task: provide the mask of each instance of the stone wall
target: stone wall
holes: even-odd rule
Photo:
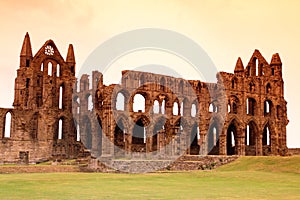
[[[300,155],[300,148],[289,148],[288,151],[289,154],[292,155]]]
[[[287,155],[286,138],[286,127],[288,123],[286,103],[284,96],[284,82],[282,76],[282,64],[279,54],[274,54],[269,64],[257,49],[244,68],[242,60],[238,59],[233,73],[218,72],[216,83],[208,83],[197,80],[189,80],[151,73],[126,70],[122,71],[122,79],[120,84],[104,85],[103,80],[103,73],[94,70],[91,77],[84,73],[78,81],[75,76],[76,65],[73,46],[69,44],[66,60],[62,57],[54,42],[49,39],[33,56],[28,32],[24,39],[20,55],[20,63],[15,81],[15,91],[13,109],[0,108],[0,162],[19,162],[32,163],[50,159],[76,158],[90,154],[94,157],[115,158],[131,158],[138,154],[146,154],[161,158],[174,157],[184,154],[207,155]],[[144,106],[135,109],[134,102],[137,95],[144,99]],[[10,122],[10,132],[6,133],[9,128],[4,127]],[[10,115],[12,120],[7,120]]]

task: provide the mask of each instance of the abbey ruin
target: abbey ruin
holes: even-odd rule
[[[91,77],[84,75],[77,79],[75,75],[75,59],[73,45],[69,45],[66,60],[62,57],[53,41],[49,39],[33,56],[29,34],[27,33],[23,42],[20,55],[20,63],[15,81],[15,88],[13,109],[0,108],[0,163],[16,163],[22,161],[34,163],[59,158],[75,158],[87,156],[111,158],[122,157],[128,157],[144,153],[154,155],[160,153],[174,156],[182,154],[203,155],[207,154],[218,155],[287,155],[286,134],[286,127],[288,123],[286,103],[284,96],[284,82],[282,76],[282,63],[278,53],[274,54],[269,64],[257,49],[244,67],[241,57],[238,59],[233,73],[221,72],[217,74],[217,83],[206,83],[199,80],[189,80],[145,72],[133,71],[122,71],[122,79],[120,84],[103,85],[103,73],[94,70]],[[139,98],[143,105],[134,105]]]

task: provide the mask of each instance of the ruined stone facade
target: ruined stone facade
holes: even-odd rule
[[[69,46],[68,52],[66,60],[61,56],[56,46],[52,40],[48,40],[33,57],[30,39],[27,33],[24,39],[20,55],[20,65],[17,71],[17,76],[15,80],[15,92],[14,96],[13,109],[0,109],[1,120],[0,151],[0,161],[11,162],[27,161],[34,162],[42,161],[56,156],[67,155],[67,157],[73,157],[78,155],[82,147],[81,143],[76,141],[75,129],[72,114],[72,94],[74,85],[76,81],[75,74],[75,59],[72,45]],[[10,130],[4,130],[9,128],[8,123],[10,122]],[[58,124],[62,124],[61,128]]]
[[[24,161],[36,162],[53,158],[75,158],[83,155],[87,150],[94,157],[110,158],[123,157],[132,157],[143,154],[177,156],[182,154],[259,155],[283,155],[287,154],[286,137],[286,127],[288,123],[282,75],[282,63],[278,54],[273,55],[270,64],[266,61],[259,51],[255,50],[248,64],[244,67],[239,57],[233,73],[219,72],[217,76],[217,83],[206,83],[199,80],[186,80],[157,74],[135,71],[122,71],[122,79],[120,84],[103,85],[103,74],[94,70],[90,81],[88,75],[83,75],[78,81],[75,76],[75,58],[72,45],[69,45],[66,61],[61,56],[53,41],[49,39],[33,57],[29,35],[26,33],[20,56],[20,64],[15,82],[14,109],[0,109],[0,142],[0,162],[15,162]],[[139,98],[142,103],[135,105]],[[10,131],[7,125],[11,120]]]

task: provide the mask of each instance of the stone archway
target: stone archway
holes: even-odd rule
[[[219,134],[219,129],[216,122],[214,121],[211,125],[208,132],[208,138],[207,149],[208,155],[219,155]]]
[[[157,119],[155,124],[153,128],[153,132],[151,140],[151,151],[153,152],[157,151],[159,146],[158,142],[159,142],[158,138],[158,134],[162,131],[164,131],[166,128],[166,119],[165,117],[161,117]]]
[[[146,125],[143,119],[141,118],[135,122],[132,133],[132,144],[131,148],[132,152],[146,152]]]
[[[271,147],[272,143],[271,140],[272,130],[271,132],[269,121],[264,127],[262,137],[262,145],[263,155],[269,155],[271,152]]]
[[[121,119],[116,123],[114,131],[114,156],[116,157],[120,157],[124,156],[125,150],[125,132],[124,124],[122,119]]]
[[[196,122],[193,126],[190,136],[190,155],[199,155],[200,149],[200,145],[198,143],[198,139],[199,139],[201,138],[197,138],[200,136],[198,126]]]
[[[254,121],[250,121],[247,125],[246,129],[245,138],[245,155],[250,155],[252,156],[257,155],[258,151],[258,139],[259,135],[258,132],[258,128],[255,122]]]
[[[236,125],[232,122],[229,126],[227,130],[226,141],[227,156],[228,155],[234,155],[238,153],[236,151],[237,147],[236,149],[237,143],[237,129]]]

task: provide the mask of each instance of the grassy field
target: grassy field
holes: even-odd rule
[[[172,172],[141,174],[114,174],[92,173],[48,173],[0,174],[0,199],[91,199],[197,199],[300,199],[300,157],[243,157],[230,164],[211,171],[176,172]]]

